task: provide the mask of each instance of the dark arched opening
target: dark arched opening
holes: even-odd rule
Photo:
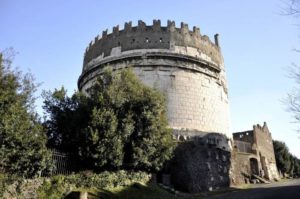
[[[259,175],[259,171],[258,162],[256,158],[250,158],[250,164],[251,174]]]

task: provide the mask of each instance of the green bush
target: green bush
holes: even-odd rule
[[[112,68],[107,68],[99,78],[97,82],[90,88],[90,97],[93,103],[93,107],[91,115],[91,119],[87,127],[83,130],[85,135],[85,145],[81,149],[81,158],[92,161],[95,169],[130,169],[146,171],[157,171],[161,169],[164,163],[172,157],[174,144],[171,131],[168,127],[166,111],[166,100],[163,94],[159,91],[144,85],[142,81],[137,77],[132,69],[124,69],[117,72],[113,72]]]
[[[140,183],[144,184],[148,182],[150,178],[149,174],[142,172],[134,172],[121,170],[116,172],[105,172],[98,174],[92,174],[82,173],[66,176],[61,175],[55,176],[49,179],[45,180],[41,187],[38,190],[38,195],[40,199],[47,198],[55,199],[67,195],[71,190],[94,189],[108,189],[125,186],[129,186],[135,183]]]
[[[165,162],[171,159],[174,146],[171,129],[168,128],[166,110],[166,100],[164,95],[159,91],[144,85],[142,81],[137,77],[132,69],[125,69],[113,72],[112,68],[107,68],[91,88],[88,89],[89,97],[80,92],[75,93],[72,97],[68,97],[64,88],[50,92],[44,92],[44,107],[49,119],[44,124],[48,131],[48,144],[55,148],[78,155],[82,161],[80,165],[96,171],[125,169],[126,170],[158,171],[162,168]]]

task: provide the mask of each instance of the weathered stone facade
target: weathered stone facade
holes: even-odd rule
[[[249,180],[250,180],[253,174],[267,179],[271,181],[275,180],[279,178],[275,157],[272,139],[272,136],[265,122],[263,126],[257,125],[253,125],[253,130],[235,133],[233,134],[234,144],[232,155],[232,163],[233,173],[232,178],[233,182],[237,184],[244,183]]]
[[[183,191],[193,193],[212,190],[222,187],[228,187],[230,183],[230,175],[231,155],[230,150],[226,150],[223,145],[227,143],[228,138],[224,135],[215,133],[209,133],[202,137],[198,136],[192,137],[191,135],[188,140],[183,141],[181,139],[180,143],[176,149],[173,160],[170,163],[170,171],[172,182],[174,188]]]

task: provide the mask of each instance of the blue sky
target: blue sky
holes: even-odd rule
[[[297,85],[288,76],[287,68],[293,63],[300,63],[300,54],[292,50],[300,47],[300,30],[298,26],[300,19],[280,15],[285,5],[283,0],[253,0],[249,1],[233,0],[191,0],[181,1],[167,0],[153,1],[116,0],[112,1],[82,0],[65,1],[53,0],[49,1],[33,0],[0,0],[0,51],[10,46],[19,52],[14,62],[22,71],[29,71],[35,75],[37,82],[42,82],[38,94],[43,90],[52,90],[64,85],[71,94],[77,87],[77,80],[81,72],[84,52],[89,42],[104,29],[111,31],[112,27],[119,24],[122,30],[124,22],[132,21],[134,26],[141,19],[151,25],[153,19],[161,19],[162,25],[166,25],[168,19],[175,20],[178,27],[181,21],[188,23],[191,29],[193,25],[200,27],[201,33],[208,35],[211,39],[215,33],[220,33],[220,42],[225,62],[229,87],[231,126],[233,132],[251,129],[253,124],[267,122],[274,139],[285,141],[292,153],[300,157],[300,135],[295,131],[299,125],[292,123],[293,119],[290,114],[285,111],[286,108],[281,101],[291,89]],[[37,111],[42,113],[41,107],[42,99],[38,99],[37,104]]]

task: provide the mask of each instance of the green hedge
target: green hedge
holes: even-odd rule
[[[150,175],[144,172],[135,172],[125,171],[121,170],[116,172],[104,172],[99,174],[95,174],[90,172],[84,172],[77,174],[66,176],[60,175],[49,178],[51,179],[46,179],[42,185],[38,190],[38,195],[40,199],[46,198],[52,199],[61,198],[66,195],[70,192],[74,190],[91,189],[108,189],[123,186],[129,186],[137,182],[145,184],[150,180]]]

